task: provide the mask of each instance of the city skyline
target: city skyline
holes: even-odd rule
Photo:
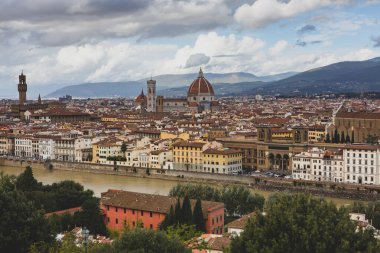
[[[23,69],[28,76],[28,83],[35,97],[37,92],[50,91],[63,86],[88,82],[117,81],[138,80],[152,75],[194,73],[201,67],[207,72],[219,73],[238,72],[247,72],[257,75],[266,75],[294,71],[303,71],[341,61],[352,60],[365,60],[380,56],[380,33],[376,31],[380,24],[377,14],[380,9],[380,1],[348,1],[343,0],[305,1],[294,0],[286,1],[224,1],[220,0],[204,1],[160,1],[156,0],[136,1],[68,1],[53,2],[24,0],[20,2],[12,1],[0,3],[0,49],[0,89],[2,98],[16,96],[17,77]]]

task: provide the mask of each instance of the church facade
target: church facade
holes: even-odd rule
[[[214,90],[211,84],[204,76],[202,69],[200,69],[198,76],[189,86],[186,98],[168,98],[161,96],[157,96],[156,91],[156,80],[147,80],[147,96],[145,96],[143,92],[137,97],[135,101],[136,105],[140,108],[145,107],[144,109],[148,112],[169,112],[173,111],[184,112],[196,112],[211,111],[215,110],[219,108],[219,104],[217,100],[215,95]],[[146,102],[146,107],[145,104],[145,100]]]

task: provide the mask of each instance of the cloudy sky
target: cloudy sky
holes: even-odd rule
[[[208,72],[222,73],[242,71],[260,75],[266,75],[292,71],[301,71],[345,60],[363,60],[380,56],[380,0],[116,0],[0,0],[0,97],[17,96],[16,87],[19,73],[24,70],[32,97],[39,93],[43,95],[65,85],[90,82],[135,80],[161,74],[171,74],[196,72],[201,65]]]

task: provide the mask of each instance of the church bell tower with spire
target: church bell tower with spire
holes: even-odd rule
[[[27,90],[26,77],[22,72],[20,76],[19,74],[19,82],[18,86],[19,98],[19,104],[21,105],[26,103],[26,96]]]

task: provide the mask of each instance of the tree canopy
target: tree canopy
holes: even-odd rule
[[[178,184],[169,191],[169,196],[178,197],[183,197],[187,196],[191,199],[198,199],[212,201],[223,202],[225,205],[225,212],[227,216],[240,216],[251,212],[257,210],[262,210],[264,205],[265,199],[264,197],[258,194],[253,194],[247,187],[235,185],[228,185],[221,188],[212,187],[207,185],[193,184]]]
[[[357,253],[361,252],[374,253],[380,250],[376,240],[373,236],[373,231],[367,230],[363,232],[355,232],[356,227],[354,223],[349,220],[348,211],[344,208],[338,209],[334,204],[323,199],[312,197],[311,195],[299,194],[294,195],[282,194],[277,194],[270,199],[267,203],[266,210],[266,216],[258,213],[254,218],[250,219],[241,236],[233,239],[230,249],[231,253],[315,253]]]

